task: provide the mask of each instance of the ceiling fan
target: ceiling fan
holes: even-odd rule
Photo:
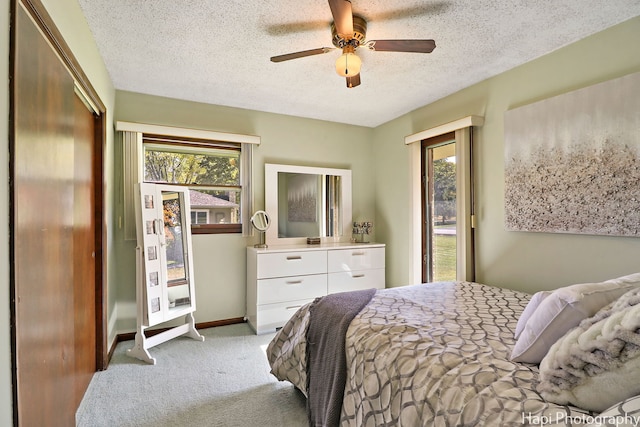
[[[333,47],[323,47],[270,57],[271,62],[280,62],[330,52],[337,48],[342,49],[343,53],[336,62],[336,72],[346,78],[346,84],[348,88],[357,87],[360,83],[361,59],[354,53],[358,47],[364,47],[376,51],[401,52],[431,53],[435,47],[435,41],[430,39],[420,40],[365,40],[367,23],[361,16],[353,15],[351,0],[328,0],[334,21],[331,25]]]

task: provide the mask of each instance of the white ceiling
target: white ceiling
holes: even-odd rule
[[[435,39],[437,47],[431,54],[357,51],[363,62],[360,86],[347,90],[344,79],[335,73],[334,63],[339,51],[277,63],[268,60],[272,56],[332,45],[330,27],[332,16],[326,0],[79,0],[116,89],[208,103],[373,127],[481,81],[640,14],[640,0],[352,0],[353,13],[368,20],[367,39]]]

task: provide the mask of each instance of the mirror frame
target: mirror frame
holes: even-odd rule
[[[300,166],[294,165],[271,164],[265,163],[265,210],[271,218],[271,223],[277,225],[269,227],[266,233],[266,243],[270,245],[303,244],[307,244],[307,237],[299,237],[283,238],[278,236],[278,174],[282,172],[285,173],[297,173],[323,175],[333,175],[341,177],[342,186],[341,190],[342,194],[342,208],[341,212],[342,218],[342,231],[341,236],[321,237],[321,243],[349,242],[351,240],[352,222],[352,181],[351,170],[345,169]]]
[[[266,211],[262,210],[258,210],[251,216],[250,221],[252,225],[257,231],[261,232],[265,232],[269,229],[271,224],[271,220],[270,216]],[[258,222],[257,218],[262,217],[262,222],[266,223],[264,227],[259,227],[256,223]]]

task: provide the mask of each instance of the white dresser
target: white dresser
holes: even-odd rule
[[[247,319],[251,327],[259,334],[273,332],[282,327],[298,308],[320,296],[338,292],[385,287],[385,246],[381,244],[332,243],[319,245],[298,245],[272,246],[268,248],[247,247]]]

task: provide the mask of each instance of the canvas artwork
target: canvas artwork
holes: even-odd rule
[[[318,182],[318,175],[310,174],[292,174],[287,183],[288,212],[288,221],[293,222],[317,222],[317,204]]]
[[[511,110],[505,112],[505,226],[507,230],[624,236],[640,236],[640,72]]]

